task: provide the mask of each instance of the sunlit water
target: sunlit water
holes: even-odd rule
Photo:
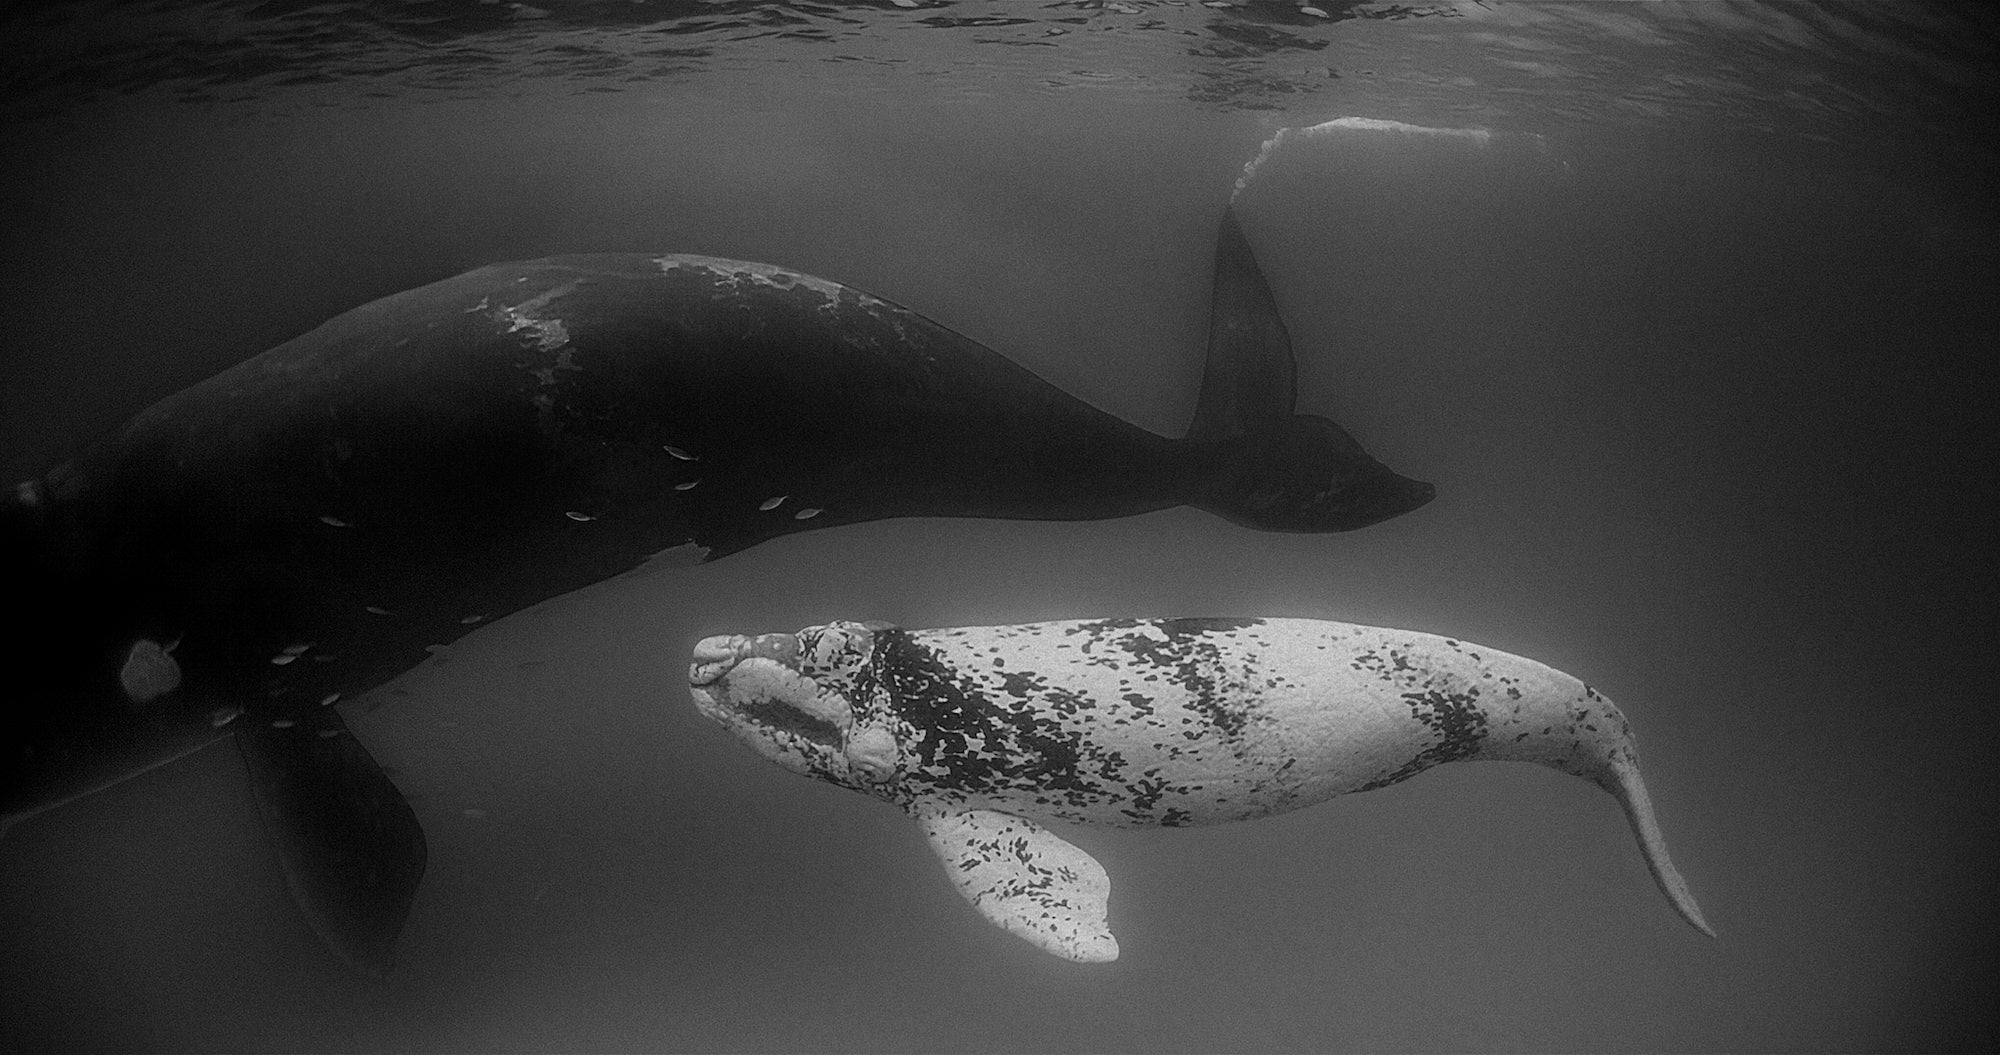
[[[1993,591],[1995,256],[1994,27],[1964,7],[1843,6],[1184,3],[620,3],[82,5],[10,14],[0,258],[7,297],[0,456],[15,476],[38,472],[149,402],[368,300],[492,261],[570,252],[663,249],[778,262],[889,296],[983,342],[1102,408],[1170,436],[1184,429],[1197,388],[1214,226],[1245,166],[1281,130],[1357,116],[1485,137],[1357,128],[1286,136],[1238,202],[1300,350],[1301,409],[1336,417],[1391,466],[1439,485],[1430,507],[1348,536],[1256,535],[1187,508],[1102,524],[893,521],[791,536],[714,564],[613,581],[500,622],[345,710],[412,799],[430,837],[430,869],[388,981],[354,978],[319,947],[291,907],[231,751],[218,748],[23,826],[0,845],[0,1041],[9,1049],[786,1050],[1971,1050],[1991,1045]],[[1146,614],[1314,616],[1448,633],[1538,658],[1592,681],[1632,717],[1673,854],[1722,937],[1701,938],[1659,901],[1613,802],[1590,787],[1529,767],[1446,767],[1403,785],[1269,820],[1208,830],[1065,832],[1107,866],[1123,958],[1097,967],[1060,962],[981,922],[946,884],[916,828],[890,808],[770,768],[693,714],[682,680],[689,646],[706,634],[875,617],[921,626]]]

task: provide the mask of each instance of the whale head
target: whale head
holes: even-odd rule
[[[877,692],[871,674],[876,633],[893,628],[888,623],[840,621],[791,633],[713,636],[696,644],[689,672],[690,692],[698,710],[764,757],[793,772],[871,794],[880,794],[903,768],[902,748],[890,726],[876,719],[882,709],[870,705]]]

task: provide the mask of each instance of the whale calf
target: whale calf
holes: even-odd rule
[[[876,295],[773,265],[681,254],[579,255],[495,265],[370,303],[155,404],[66,463],[0,493],[0,570],[19,621],[0,641],[0,660],[19,679],[0,704],[0,828],[228,737],[239,745],[291,891],[316,933],[350,964],[383,972],[426,864],[422,829],[401,794],[344,725],[336,705],[377,687],[483,623],[637,567],[653,556],[712,560],[789,533],[898,516],[1105,519],[1190,503],[1259,530],[1341,532],[1422,506],[1432,488],[1386,469],[1331,420],[1293,413],[1293,352],[1269,289],[1233,212],[1219,226],[1205,383],[1187,437],[1163,438],[1089,406],[978,343]]]
[[[706,637],[695,648],[688,681],[698,710],[780,767],[897,805],[917,820],[956,888],[989,921],[1058,956],[1087,963],[1117,959],[1119,949],[1106,921],[1110,882],[1098,861],[1042,826],[1044,822],[1127,827],[1206,824],[1257,818],[1400,782],[1440,763],[1482,760],[1535,762],[1596,783],[1620,802],[1659,889],[1689,924],[1713,935],[1668,853],[1643,782],[1630,726],[1609,700],[1567,673],[1495,649],[1429,634],[1312,619],[1094,619],[972,628],[907,630],[882,622],[837,622],[789,633]]]

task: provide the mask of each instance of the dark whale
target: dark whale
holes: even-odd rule
[[[10,692],[0,724],[5,796],[0,828],[229,736],[240,746],[292,892],[315,931],[346,961],[383,972],[424,868],[424,839],[414,814],[332,706],[392,679],[479,624],[631,569],[665,551],[711,560],[787,533],[903,515],[1089,520],[1192,504],[1258,530],[1353,530],[1423,505],[1432,488],[1387,470],[1330,420],[1293,414],[1292,350],[1268,288],[1233,213],[1220,226],[1207,372],[1190,435],[1168,440],[1090,407],[980,345],[891,302],[824,280],[766,265],[682,255],[580,255],[496,265],[358,307],[293,340],[152,405],[101,442],[0,499],[0,550],[21,630],[6,640],[10,670],[46,672],[33,691]]]

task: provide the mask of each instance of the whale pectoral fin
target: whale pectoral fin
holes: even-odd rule
[[[425,836],[409,804],[333,709],[327,707],[290,723],[257,722],[240,730],[236,736],[266,828],[276,845],[289,889],[308,923],[336,955],[358,969],[379,977],[390,969],[395,940],[408,916],[426,861]]]
[[[989,810],[955,811],[920,805],[912,810],[958,891],[992,923],[1056,955],[1078,962],[1108,962],[1118,958],[1118,946],[1106,923],[1110,881],[1100,864],[1086,853],[1026,818]]]

